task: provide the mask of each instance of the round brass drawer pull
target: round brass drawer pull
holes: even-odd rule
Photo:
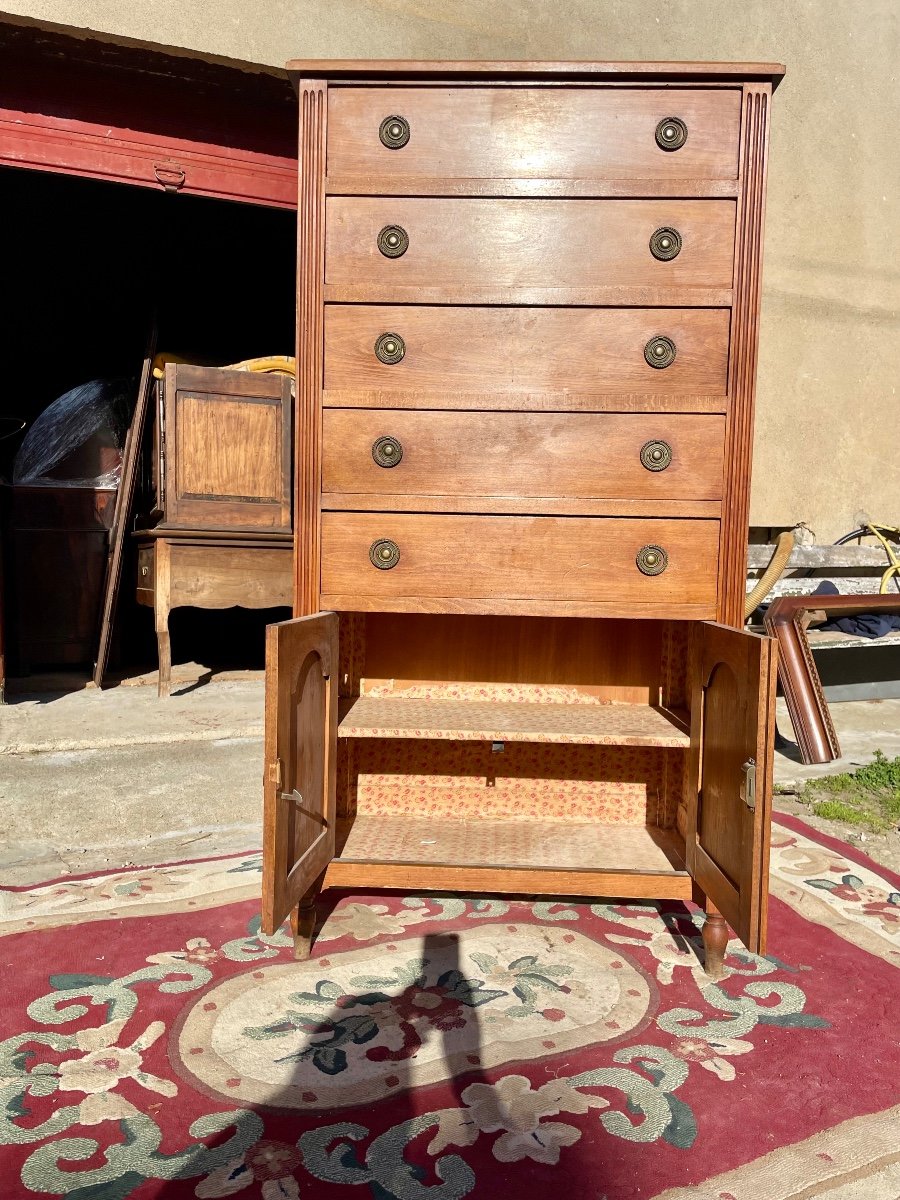
[[[658,146],[665,151],[673,151],[682,147],[686,143],[688,133],[686,123],[678,117],[667,117],[658,123],[655,133],[655,138]]]
[[[392,115],[387,117],[380,123],[379,136],[382,143],[387,149],[398,149],[403,147],[408,143],[410,136],[410,128],[409,123],[404,117],[397,115]]]
[[[406,231],[399,225],[386,225],[378,234],[377,242],[378,250],[387,258],[399,258],[405,253],[409,245],[409,237]]]
[[[390,539],[378,539],[371,544],[369,551],[369,559],[375,567],[381,570],[389,570],[396,566],[400,559],[400,551],[398,545]]]
[[[396,466],[401,460],[403,456],[403,450],[402,445],[398,439],[388,436],[382,436],[375,441],[372,447],[372,457],[377,465],[384,468],[390,468]]]
[[[683,242],[680,233],[672,227],[661,227],[654,232],[650,239],[649,246],[651,253],[658,261],[669,261],[675,258],[681,251]]]
[[[644,444],[640,452],[640,459],[642,464],[646,469],[656,472],[665,470],[672,463],[672,449],[669,443],[663,440],[652,440]]]
[[[636,557],[636,564],[638,568],[644,575],[653,576],[661,574],[668,567],[668,555],[662,547],[655,545],[645,545],[639,551]]]
[[[656,336],[648,341],[644,348],[644,356],[647,363],[652,367],[658,369],[663,369],[670,366],[676,359],[676,347],[674,342],[666,336]]]
[[[394,333],[384,333],[377,340],[374,347],[375,353],[379,361],[387,365],[393,365],[398,363],[404,358],[406,346],[403,338]]]

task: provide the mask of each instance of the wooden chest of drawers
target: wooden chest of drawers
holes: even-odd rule
[[[269,629],[264,926],[271,931],[292,910],[299,954],[308,951],[316,893],[327,884],[698,899],[708,909],[703,934],[708,971],[721,972],[728,922],[750,949],[762,950],[765,924],[774,662],[772,643],[741,631],[769,100],[783,70],[772,64],[548,64],[292,63],[299,90],[301,155],[296,487],[296,620]]]

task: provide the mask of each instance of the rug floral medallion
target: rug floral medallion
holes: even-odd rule
[[[685,905],[581,904],[484,898],[335,894],[309,961],[297,964],[287,932],[264,938],[258,930],[259,858],[255,855],[129,871],[0,892],[4,1001],[0,1015],[0,1198],[44,1196],[86,1200],[215,1197],[407,1200],[537,1200],[557,1191],[568,1199],[781,1200],[796,1196],[886,1200],[900,1193],[900,1049],[897,1042],[900,948],[900,882],[858,855],[788,819],[774,831],[769,956],[757,957],[731,942],[725,979],[711,983],[699,963],[701,915]]]

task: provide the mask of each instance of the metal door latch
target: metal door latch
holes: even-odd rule
[[[751,758],[742,765],[743,779],[741,790],[741,798],[748,808],[753,812],[756,807],[756,760]]]

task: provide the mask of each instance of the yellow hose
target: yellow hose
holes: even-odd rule
[[[771,589],[783,573],[786,568],[795,543],[793,531],[786,531],[778,535],[774,551],[771,559],[763,574],[745,600],[744,614],[745,618],[749,617],[757,607],[766,597]]]

